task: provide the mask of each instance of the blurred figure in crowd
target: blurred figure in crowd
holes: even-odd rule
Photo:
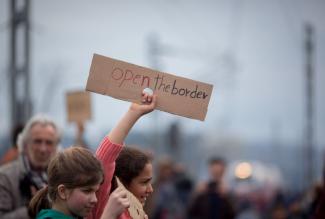
[[[211,182],[215,182],[218,187],[217,189],[220,191],[217,191],[223,194],[223,193],[227,193],[227,191],[226,186],[223,179],[226,168],[226,162],[223,158],[219,157],[211,157],[208,163],[209,180],[204,182],[199,183],[195,191],[195,193],[199,193],[206,192],[208,189],[209,185]]]
[[[186,169],[184,165],[180,163],[179,164],[175,164],[174,169],[174,181],[176,189],[179,199],[183,204],[184,207],[187,207],[189,202],[193,187],[193,182]]]
[[[163,157],[158,161],[157,166],[157,177],[153,186],[155,189],[149,200],[148,199],[147,204],[145,207],[148,214],[149,218],[154,219],[185,219],[185,212],[188,195],[191,192],[192,184],[190,180],[187,176],[184,169],[179,165],[175,165],[171,158],[167,157]]]
[[[21,124],[19,125],[18,125],[12,129],[12,134],[11,132],[12,140],[12,147],[8,149],[1,159],[0,161],[0,165],[2,165],[9,162],[17,159],[18,157],[17,136],[18,138],[19,133],[22,131],[24,126]]]
[[[325,217],[325,160],[324,158],[323,175],[323,182],[316,192],[315,197],[313,203],[314,208],[312,210],[312,214],[311,219],[324,219]]]
[[[4,219],[15,218],[23,219],[28,218],[27,207],[26,207],[32,197],[36,192],[38,190],[47,185],[47,178],[46,169],[50,159],[56,152],[61,136],[57,126],[55,122],[43,115],[37,115],[30,119],[27,123],[22,132],[18,137],[18,143],[19,155],[18,159],[0,167],[0,218]]]
[[[235,213],[232,205],[229,200],[225,195],[220,193],[217,183],[212,180],[207,186],[207,190],[197,195],[194,199],[189,208],[188,214],[188,218],[195,219],[220,219],[218,218],[227,219],[231,219],[235,218]]]
[[[206,182],[199,183],[193,195],[193,198],[188,209],[188,218],[195,219],[215,219],[220,218],[227,219],[231,219],[235,218],[235,211],[233,205],[230,200],[229,194],[228,194],[224,183],[223,178],[226,168],[226,161],[222,158],[216,157],[212,157],[209,161],[208,171],[210,179]]]

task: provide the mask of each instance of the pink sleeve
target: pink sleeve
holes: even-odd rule
[[[102,140],[102,141],[96,152],[96,156],[102,163],[104,171],[104,179],[103,183],[100,187],[99,191],[97,193],[97,200],[98,200],[96,205],[89,216],[88,215],[87,219],[99,219],[103,211],[107,201],[109,197],[109,193],[111,188],[111,181],[114,173],[115,167],[115,161],[117,158],[119,154],[122,149],[122,145],[112,143],[107,136]]]

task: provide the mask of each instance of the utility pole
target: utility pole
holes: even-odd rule
[[[307,160],[306,171],[306,176],[305,174],[306,179],[307,187],[311,186],[314,180],[314,155],[313,153],[314,149],[313,145],[314,141],[314,72],[313,65],[314,43],[314,27],[310,24],[306,24],[305,28],[306,38],[305,44],[306,60],[306,122],[305,126],[306,156]]]
[[[162,51],[161,47],[159,43],[159,39],[157,35],[153,34],[150,34],[148,38],[148,58],[150,65],[152,69],[161,71],[161,66],[159,62],[159,56],[161,55]],[[161,142],[160,141],[159,124],[158,120],[159,120],[157,111],[152,112],[153,118],[153,130],[154,134],[153,135],[152,146],[156,154],[157,153],[160,147]]]
[[[20,124],[24,124],[28,119],[32,112],[32,105],[30,95],[30,70],[29,72],[30,64],[30,21],[29,17],[30,13],[30,0],[10,0],[10,10],[11,14],[10,21],[10,53],[9,67],[10,89],[10,98],[11,102],[10,106],[11,118],[11,123],[13,127],[15,127]]]

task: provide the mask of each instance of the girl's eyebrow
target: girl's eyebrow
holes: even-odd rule
[[[152,177],[148,177],[150,178],[143,178],[142,181],[147,182],[147,181],[151,181],[152,179]]]

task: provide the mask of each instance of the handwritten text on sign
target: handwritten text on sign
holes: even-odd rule
[[[202,98],[204,99],[208,97],[208,93],[207,95],[204,91],[198,91],[198,86],[196,83],[195,89],[191,90],[187,88],[178,88],[176,82],[178,81],[175,79],[172,84],[166,84],[164,81],[164,76],[157,75],[157,77],[153,77],[153,82],[149,76],[144,76],[140,74],[135,74],[130,70],[126,70],[125,73],[122,69],[118,68],[114,68],[112,72],[111,77],[112,79],[117,81],[119,85],[119,87],[126,86],[128,86],[130,82],[134,85],[137,85],[141,87],[153,87],[154,90],[157,90],[172,94],[173,95],[178,95],[193,98]]]
[[[176,76],[171,74],[160,72],[147,68],[120,61],[94,54],[86,89],[95,92],[111,96],[120,99],[130,101],[140,102],[141,96],[141,92],[145,87],[149,87],[155,91],[158,95],[157,109],[190,118],[204,120],[211,95],[213,86],[212,85]]]

